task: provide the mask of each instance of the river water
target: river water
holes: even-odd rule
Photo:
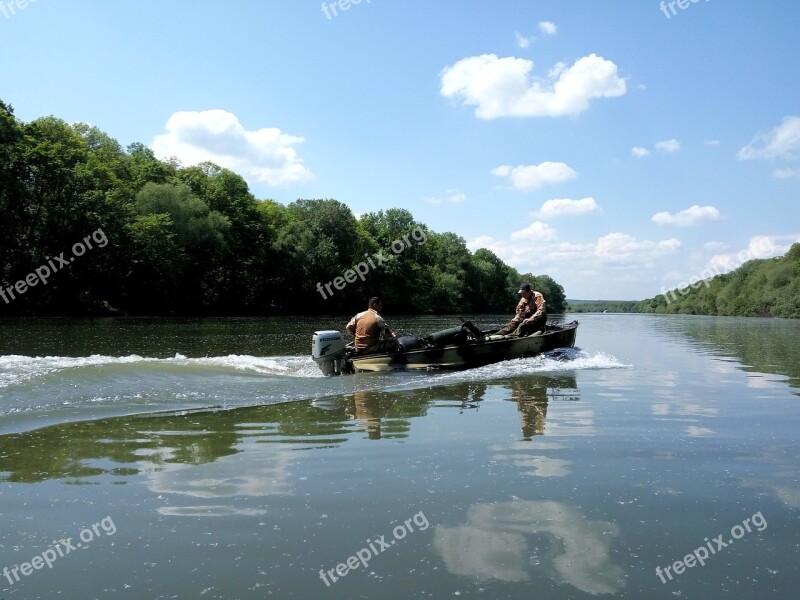
[[[347,318],[239,319],[0,319],[0,571],[0,598],[131,599],[398,598],[571,599],[598,596],[626,598],[794,598],[800,586],[800,397],[800,321],[607,314],[580,316],[576,347],[562,360],[543,358],[516,360],[467,371],[370,374],[324,379],[308,355],[313,330],[342,329]],[[390,318],[399,332],[421,334],[453,326],[454,317]],[[482,316],[475,320],[485,327],[502,323],[503,316]]]

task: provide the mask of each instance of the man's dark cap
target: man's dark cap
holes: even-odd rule
[[[521,293],[525,291],[532,291],[532,289],[529,283],[522,283],[519,288],[518,294],[519,293]]]

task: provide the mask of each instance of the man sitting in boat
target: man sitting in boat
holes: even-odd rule
[[[518,292],[522,297],[517,305],[515,317],[496,333],[500,335],[525,336],[544,329],[547,320],[546,303],[543,295],[537,291],[533,291],[529,283],[522,283]]]
[[[382,300],[378,297],[373,297],[369,299],[368,310],[359,313],[352,318],[346,327],[347,332],[355,337],[355,351],[360,354],[378,352],[387,352],[398,349],[398,345],[396,333],[390,329],[380,314],[382,307]]]

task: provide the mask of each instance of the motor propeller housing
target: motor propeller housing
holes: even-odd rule
[[[346,345],[341,332],[329,330],[314,332],[312,338],[312,357],[325,376],[342,373],[344,365]]]

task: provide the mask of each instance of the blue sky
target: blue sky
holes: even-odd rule
[[[800,234],[800,3],[787,0],[703,0],[660,3],[656,0],[599,0],[567,1],[367,0],[324,11],[319,0],[215,1],[4,0],[0,12],[0,95],[24,122],[46,115],[94,124],[124,144],[143,141],[162,156],[176,155],[186,164],[211,159],[244,175],[256,196],[288,203],[299,198],[337,198],[358,214],[393,207],[405,207],[430,228],[462,235],[472,250],[486,246],[520,270],[553,275],[571,298],[642,299],[691,280],[733,268],[744,259],[780,255]]]

